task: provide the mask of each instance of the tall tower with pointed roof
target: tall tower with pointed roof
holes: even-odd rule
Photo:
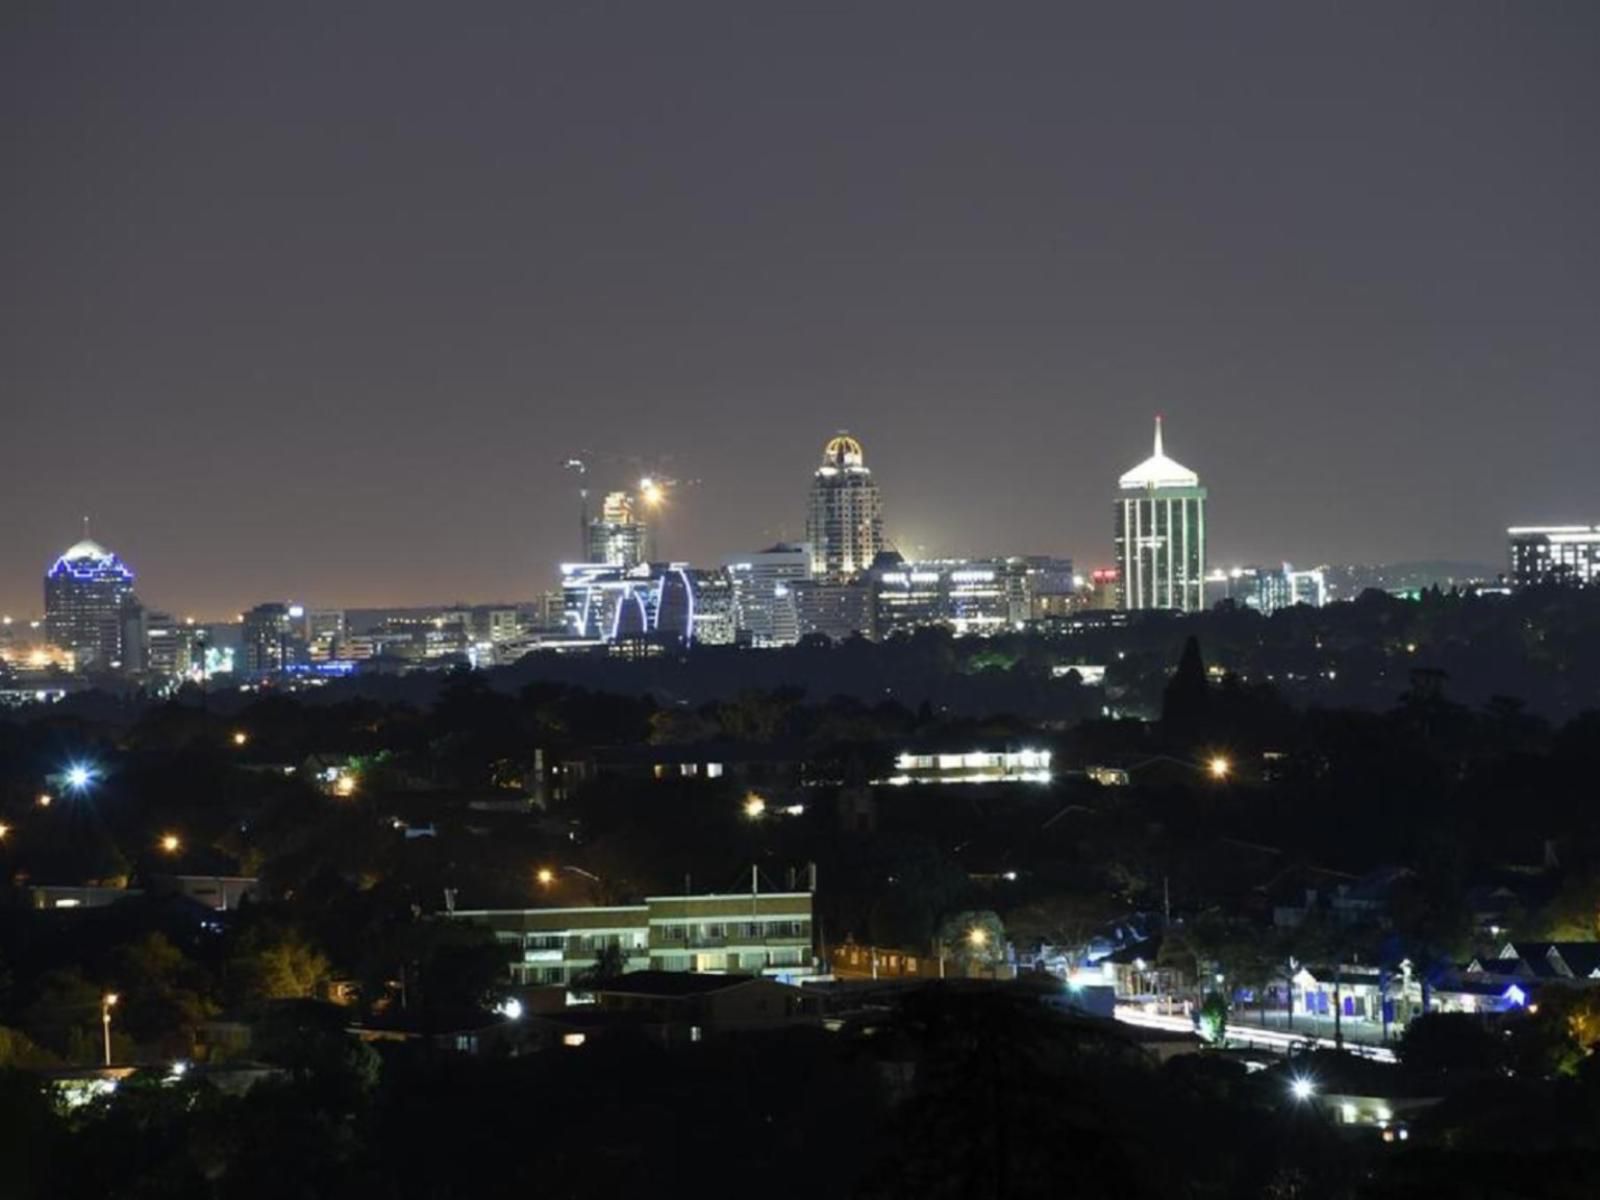
[[[1189,612],[1202,610],[1206,554],[1205,502],[1207,494],[1196,473],[1168,457],[1164,451],[1162,417],[1156,416],[1153,455],[1121,476],[1115,507],[1115,547],[1120,579],[1122,608],[1133,610],[1159,609]]]

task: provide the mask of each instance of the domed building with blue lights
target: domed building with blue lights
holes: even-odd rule
[[[135,605],[133,572],[114,554],[87,537],[65,551],[50,568],[44,580],[45,624],[50,642],[58,648],[72,653],[76,670],[120,670],[125,660],[125,624]]]

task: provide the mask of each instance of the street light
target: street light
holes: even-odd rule
[[[555,873],[551,868],[543,867],[538,869],[536,875],[537,881],[540,885],[548,888],[555,882]]]
[[[45,792],[38,795],[36,802],[39,807],[46,808],[50,806],[53,801],[53,797],[49,792]]]
[[[235,747],[244,747],[249,742],[249,736],[245,731],[239,730],[232,733],[232,742]]]
[[[758,795],[751,794],[746,799],[743,805],[743,813],[748,819],[755,820],[761,818],[766,810],[766,801]]]
[[[1290,1088],[1291,1095],[1298,1101],[1306,1101],[1313,1097],[1316,1091],[1316,1086],[1313,1080],[1304,1076],[1297,1076],[1291,1081]]]
[[[66,781],[69,788],[76,792],[84,792],[94,780],[96,776],[94,769],[85,764],[79,763],[70,764],[65,774]]]
[[[119,1002],[119,995],[115,993],[105,993],[102,998],[102,1014],[104,1049],[104,1065],[109,1068],[112,1063],[111,1036],[111,1010]]]
[[[1230,776],[1232,769],[1231,761],[1226,757],[1219,754],[1210,758],[1206,768],[1213,779],[1224,780]]]
[[[973,927],[968,934],[968,941],[974,948],[981,949],[986,946],[988,939],[988,935],[986,930],[980,927]]]
[[[168,854],[176,854],[181,848],[181,838],[176,833],[167,833],[161,837],[159,845],[162,851]]]

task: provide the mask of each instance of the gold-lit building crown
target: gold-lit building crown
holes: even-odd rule
[[[822,464],[835,467],[862,466],[864,458],[863,446],[856,438],[847,434],[840,434],[829,440],[825,445]]]

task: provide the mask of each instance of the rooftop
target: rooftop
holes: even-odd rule
[[[1196,487],[1199,483],[1198,475],[1165,455],[1163,445],[1162,417],[1156,416],[1153,453],[1149,458],[1123,475],[1120,480],[1120,488],[1125,489],[1148,489],[1172,487]]]

